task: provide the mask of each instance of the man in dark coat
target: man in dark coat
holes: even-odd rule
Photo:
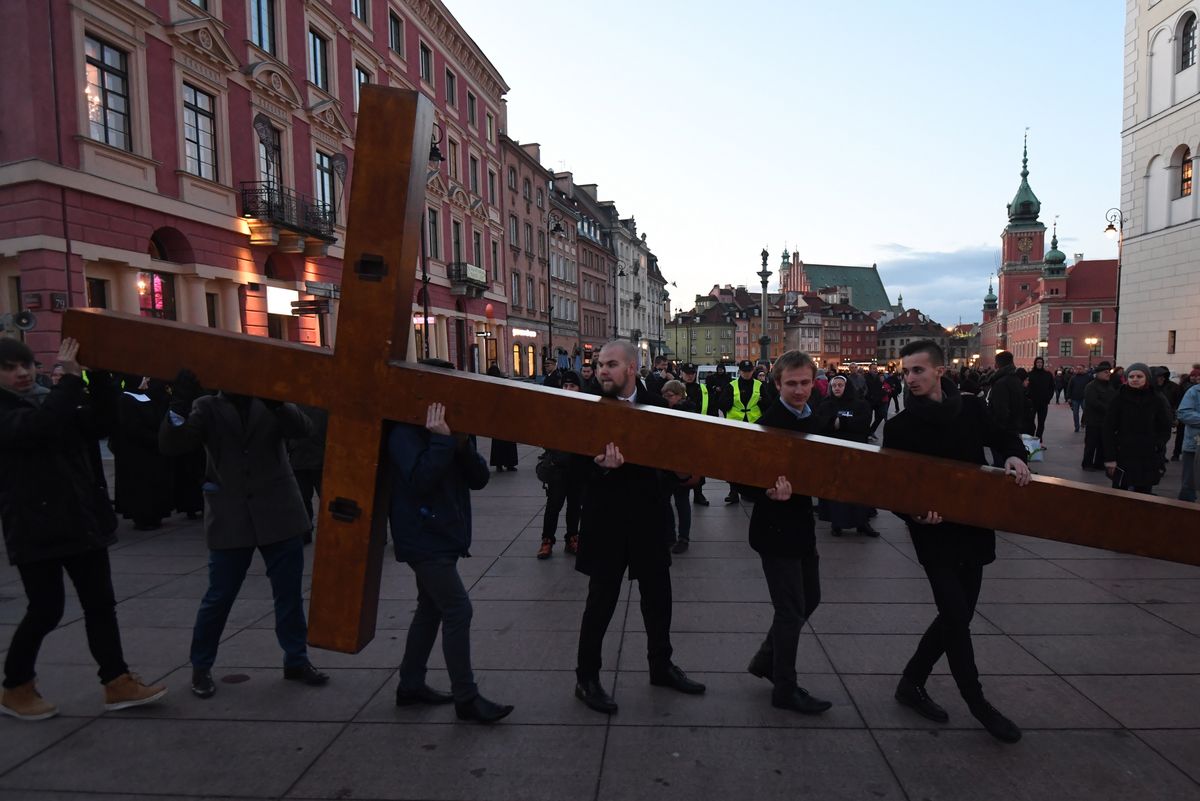
[[[1055,393],[1055,377],[1045,369],[1045,360],[1039,356],[1034,362],[1034,367],[1027,375],[1027,383],[1028,397],[1032,405],[1036,422],[1035,437],[1043,438],[1048,412],[1048,407]]]
[[[425,427],[398,423],[388,437],[388,453],[393,472],[389,519],[397,560],[408,563],[416,577],[418,591],[417,606],[408,632],[396,696],[397,706],[455,703],[457,718],[491,724],[507,716],[514,708],[510,705],[499,705],[483,697],[476,686],[470,660],[470,625],[473,609],[457,568],[458,559],[469,556],[472,534],[470,491],[484,488],[489,480],[489,468],[477,451],[474,436],[453,433],[446,422],[444,405],[435,402],[428,407]],[[452,684],[452,694],[434,690],[425,683],[427,662],[441,628],[444,657]],[[441,360],[422,360],[426,364],[453,370],[452,365]]]
[[[991,388],[988,394],[988,409],[994,421],[1003,429],[1019,437],[1025,412],[1025,389],[1021,378],[1017,376],[1013,354],[1007,350],[996,355],[996,371],[992,377]],[[993,453],[993,465],[999,467],[1003,465],[1004,460],[1000,454]]]
[[[1072,374],[1067,384],[1066,395],[1072,410],[1075,434],[1080,432],[1082,411],[1086,393],[1086,389],[1092,377],[1081,368]]]
[[[65,604],[63,572],[71,578],[83,610],[89,648],[99,667],[98,675],[105,688],[105,709],[114,710],[150,703],[166,695],[166,686],[145,686],[130,672],[124,660],[107,548],[116,542],[117,520],[93,469],[89,455],[92,441],[101,434],[86,394],[75,339],[63,339],[57,359],[65,374],[49,391],[36,383],[33,353],[22,341],[0,337],[0,517],[8,558],[19,574],[28,601],[24,615],[13,634],[6,656],[0,713],[31,722],[55,716],[58,708],[41,697],[36,688],[36,659],[43,640],[60,622]]]
[[[766,489],[739,486],[740,492],[755,502],[749,526],[750,545],[759,555],[774,611],[772,625],[765,639],[749,664],[748,672],[773,682],[772,706],[805,714],[819,714],[833,706],[829,701],[814,697],[798,685],[795,666],[801,628],[820,602],[819,561],[816,546],[811,497],[793,493],[787,476],[779,476],[774,487]],[[779,400],[768,409],[759,421],[760,425],[804,433],[816,432],[815,419],[808,402],[815,381],[816,365],[807,354],[794,350],[784,353],[776,362],[771,375],[779,391]]]
[[[1084,393],[1082,423],[1085,430],[1085,444],[1082,465],[1083,470],[1104,470],[1103,440],[1103,425],[1109,404],[1118,391],[1112,380],[1112,364],[1104,360],[1096,368],[1095,376],[1088,384]]]
[[[659,356],[655,357],[652,371],[645,379],[645,385],[648,392],[659,397],[662,397],[662,388],[672,377],[668,370],[668,360],[666,356]]]
[[[580,374],[581,382],[579,390],[585,394],[598,395],[602,394],[599,382],[595,376],[595,372],[593,362],[585,362],[581,365]]]
[[[589,577],[588,595],[581,623],[578,651],[576,696],[592,709],[612,715],[618,707],[600,683],[602,642],[619,599],[625,570],[639,582],[641,612],[645,624],[651,685],[667,686],[687,694],[704,693],[705,686],[688,678],[671,660],[670,626],[672,603],[668,530],[670,492],[678,481],[655,469],[626,463],[616,443],[609,442],[604,453],[591,458],[578,456],[573,466],[585,481],[576,569]],[[614,340],[605,345],[598,357],[598,374],[605,397],[621,402],[636,405],[665,406],[665,402],[637,386],[636,348],[627,340]]]
[[[284,656],[283,678],[311,685],[325,684],[330,677],[310,664],[306,647],[307,625],[302,598],[303,534],[311,528],[286,452],[285,439],[307,437],[312,424],[296,405],[223,392],[203,396],[194,374],[184,369],[175,381],[176,395],[158,433],[161,452],[171,456],[203,448],[207,456],[205,483],[205,528],[209,557],[209,585],[197,614],[191,646],[192,690],[197,697],[208,698],[217,692],[211,670],[216,658],[221,635],[256,549],[262,554],[274,598],[275,632]]]
[[[857,396],[865,399],[872,412],[872,419],[870,424],[869,437],[873,441],[879,425],[887,419],[888,407],[888,399],[885,395],[882,381],[876,369],[873,365],[865,374],[866,394]]]
[[[995,560],[995,531],[944,520],[935,510],[917,516],[899,515],[907,524],[916,553],[929,581],[938,613],[905,668],[894,697],[902,704],[937,722],[946,722],[949,714],[929,697],[924,685],[937,661],[945,654],[955,681],[971,712],[993,736],[1006,742],[1016,742],[1021,737],[1020,729],[985,700],[979,679],[969,629],[981,588],[983,567]],[[1000,426],[976,397],[960,395],[952,381],[945,377],[944,352],[933,340],[919,340],[906,345],[900,352],[907,389],[905,410],[886,424],[883,446],[976,464],[985,464],[984,446],[1000,457],[1006,473],[1014,474],[1019,487],[1030,481],[1023,443],[1016,433]]]
[[[693,363],[689,362],[681,365],[680,370],[688,401],[695,411],[703,415],[717,417],[721,415],[721,397],[719,392],[714,392],[707,384],[697,381],[698,367]],[[709,502],[703,492],[705,478],[701,477],[694,488],[694,504],[702,506],[709,506]]]

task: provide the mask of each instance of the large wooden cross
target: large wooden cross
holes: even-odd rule
[[[386,541],[388,469],[383,447],[388,420],[423,425],[429,402],[444,402],[452,429],[586,454],[601,453],[606,442],[615,441],[630,462],[764,487],[786,474],[798,491],[825,498],[914,513],[936,508],[948,519],[1068,542],[1200,565],[1200,507],[1041,476],[1023,489],[994,469],[658,409],[634,409],[622,403],[477,375],[440,371],[404,361],[409,333],[434,109],[426,98],[412,91],[365,86],[362,91],[335,350],[327,350],[95,309],[68,310],[63,332],[82,341],[80,361],[92,366],[171,379],[182,366],[193,370],[205,386],[326,408],[329,420],[308,637],[313,646],[356,653],[374,637],[380,579]]]

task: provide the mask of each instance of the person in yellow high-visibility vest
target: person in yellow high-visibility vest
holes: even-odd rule
[[[764,405],[762,394],[762,382],[753,378],[755,363],[749,360],[742,360],[738,365],[739,375],[731,384],[731,391],[727,400],[728,407],[725,411],[726,419],[755,423],[762,415]],[[739,502],[739,492],[732,486],[725,500],[726,505]]]

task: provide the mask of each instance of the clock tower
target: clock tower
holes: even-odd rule
[[[1002,263],[998,271],[999,294],[998,299],[999,310],[1002,314],[1021,304],[1037,287],[1037,281],[1042,271],[1045,248],[1045,226],[1039,221],[1040,203],[1029,184],[1027,134],[1022,161],[1021,180],[1017,193],[1007,207],[1009,222],[1001,234],[1002,246]]]

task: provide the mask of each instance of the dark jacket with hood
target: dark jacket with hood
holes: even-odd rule
[[[749,541],[751,548],[762,555],[796,558],[813,554],[816,546],[811,496],[795,493],[786,501],[774,501],[767,497],[765,488],[738,486],[739,491],[754,502],[749,529]],[[782,402],[775,402],[758,421],[758,425],[802,433],[817,433],[818,420],[814,413],[801,420]]]
[[[866,442],[869,434],[873,411],[868,402],[860,398],[854,386],[847,381],[844,392],[840,398],[834,395],[831,389],[829,396],[819,403],[815,411],[816,421],[813,432],[836,438],[859,442]],[[839,421],[835,430],[835,421]]]
[[[1173,430],[1173,414],[1164,396],[1148,384],[1139,390],[1126,385],[1121,386],[1107,408],[1102,428],[1104,458],[1106,462],[1114,462],[1125,471],[1125,487],[1149,487],[1158,484],[1161,478],[1166,444]]]
[[[1019,435],[998,425],[978,397],[960,394],[952,381],[943,376],[941,384],[943,399],[938,402],[906,393],[903,411],[886,422],[882,447],[956,460],[979,465],[987,464],[984,451],[985,446],[1004,457],[1026,458],[1026,451]],[[993,530],[947,521],[937,525],[927,525],[916,522],[911,516],[897,513],[907,524],[919,560],[923,565],[944,562],[978,564],[987,564],[995,560],[995,534]]]
[[[1015,366],[1010,364],[999,369],[993,376],[987,403],[993,420],[1004,429],[1017,435],[1021,430],[1025,412],[1025,392],[1022,380],[1017,376]]]
[[[61,558],[105,548],[116,542],[117,521],[107,495],[93,469],[88,453],[97,436],[103,435],[80,376],[66,375],[47,393],[39,389],[27,397],[0,389],[0,516],[9,562],[14,565]]]
[[[1108,407],[1117,393],[1117,383],[1110,377],[1107,381],[1095,377],[1088,383],[1084,395],[1083,415],[1081,422],[1083,426],[1101,426],[1105,419]]]
[[[1055,376],[1043,368],[1034,367],[1027,375],[1029,398],[1035,406],[1045,406],[1053,399],[1055,391]]]
[[[472,538],[472,517],[469,491],[485,488],[490,476],[488,465],[477,452],[475,437],[469,435],[461,445],[457,437],[434,434],[422,426],[397,423],[388,438],[388,452],[393,471],[389,518],[397,561],[420,562],[435,558],[455,558],[468,556]]]

